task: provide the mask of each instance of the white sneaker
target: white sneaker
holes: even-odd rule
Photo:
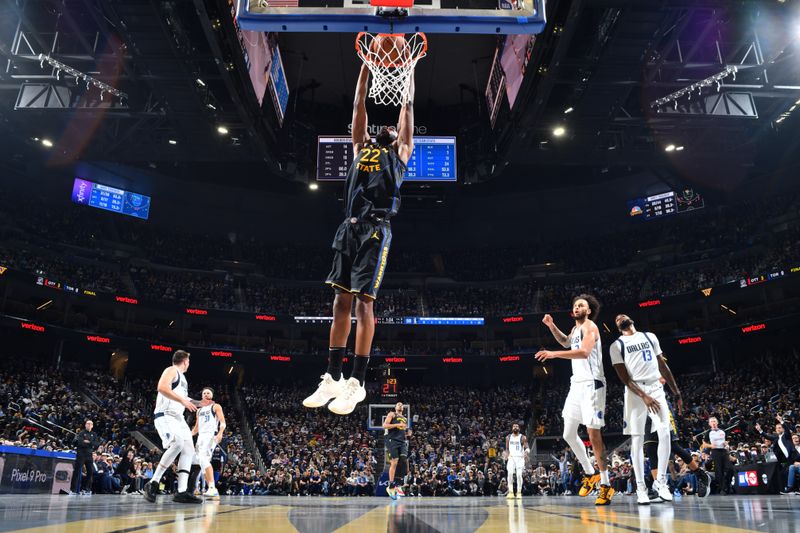
[[[203,495],[204,497],[211,498],[219,498],[219,493],[215,486],[214,488],[209,488]]]
[[[303,400],[303,405],[308,408],[318,408],[323,406],[328,403],[331,399],[336,398],[343,390],[346,383],[342,376],[338,381],[334,381],[330,374],[326,373],[322,377],[317,389],[314,393]]]
[[[650,499],[647,490],[643,490],[645,491],[638,491],[636,492],[637,498],[637,504],[640,505],[650,505]]]
[[[656,491],[661,499],[666,502],[670,502],[673,501],[673,496],[667,484],[662,483],[657,480],[653,482],[653,487]]]
[[[366,391],[357,378],[350,377],[345,383],[344,387],[340,394],[328,405],[328,409],[332,412],[339,415],[347,415],[353,412],[357,404],[366,398]]]

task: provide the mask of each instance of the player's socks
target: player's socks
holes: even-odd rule
[[[347,348],[341,347],[330,347],[329,350],[327,374],[330,374],[334,381],[337,381],[341,378],[342,372],[343,359]]]
[[[364,356],[360,355],[355,355],[354,360],[353,368],[351,378],[357,378],[361,386],[363,386],[365,382],[366,377],[366,373],[370,357],[368,355]]]
[[[601,470],[600,473],[600,481],[601,485],[610,485],[609,475],[608,470]]]

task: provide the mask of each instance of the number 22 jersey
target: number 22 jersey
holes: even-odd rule
[[[389,147],[383,147],[374,143],[368,143],[356,152],[346,178],[346,202],[345,211],[346,217],[363,218],[370,215],[388,219],[395,215],[398,211],[400,206],[400,189],[406,169],[406,165],[398,156],[395,150]]]

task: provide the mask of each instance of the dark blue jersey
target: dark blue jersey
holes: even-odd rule
[[[406,170],[406,166],[392,147],[383,147],[377,144],[370,143],[364,145],[356,154],[347,176],[345,198],[346,198],[345,213],[346,217],[364,218],[368,216],[375,216],[386,219],[390,218],[398,212],[400,205],[400,194],[399,190]]]

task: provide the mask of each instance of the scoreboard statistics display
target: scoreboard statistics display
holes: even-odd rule
[[[704,206],[704,198],[691,189],[685,189],[677,192],[672,191],[628,201],[628,217],[636,219],[651,220],[703,208]]]
[[[448,136],[414,136],[414,150],[411,158],[408,163],[404,181],[430,181],[453,182],[457,181],[456,166],[456,138]],[[324,181],[345,180],[349,168],[353,160],[352,138],[348,136],[319,136],[318,141],[317,166],[317,180]]]
[[[89,181],[77,177],[73,183],[72,198],[73,203],[85,205],[143,219],[148,219],[151,201],[150,197],[144,195]]]

